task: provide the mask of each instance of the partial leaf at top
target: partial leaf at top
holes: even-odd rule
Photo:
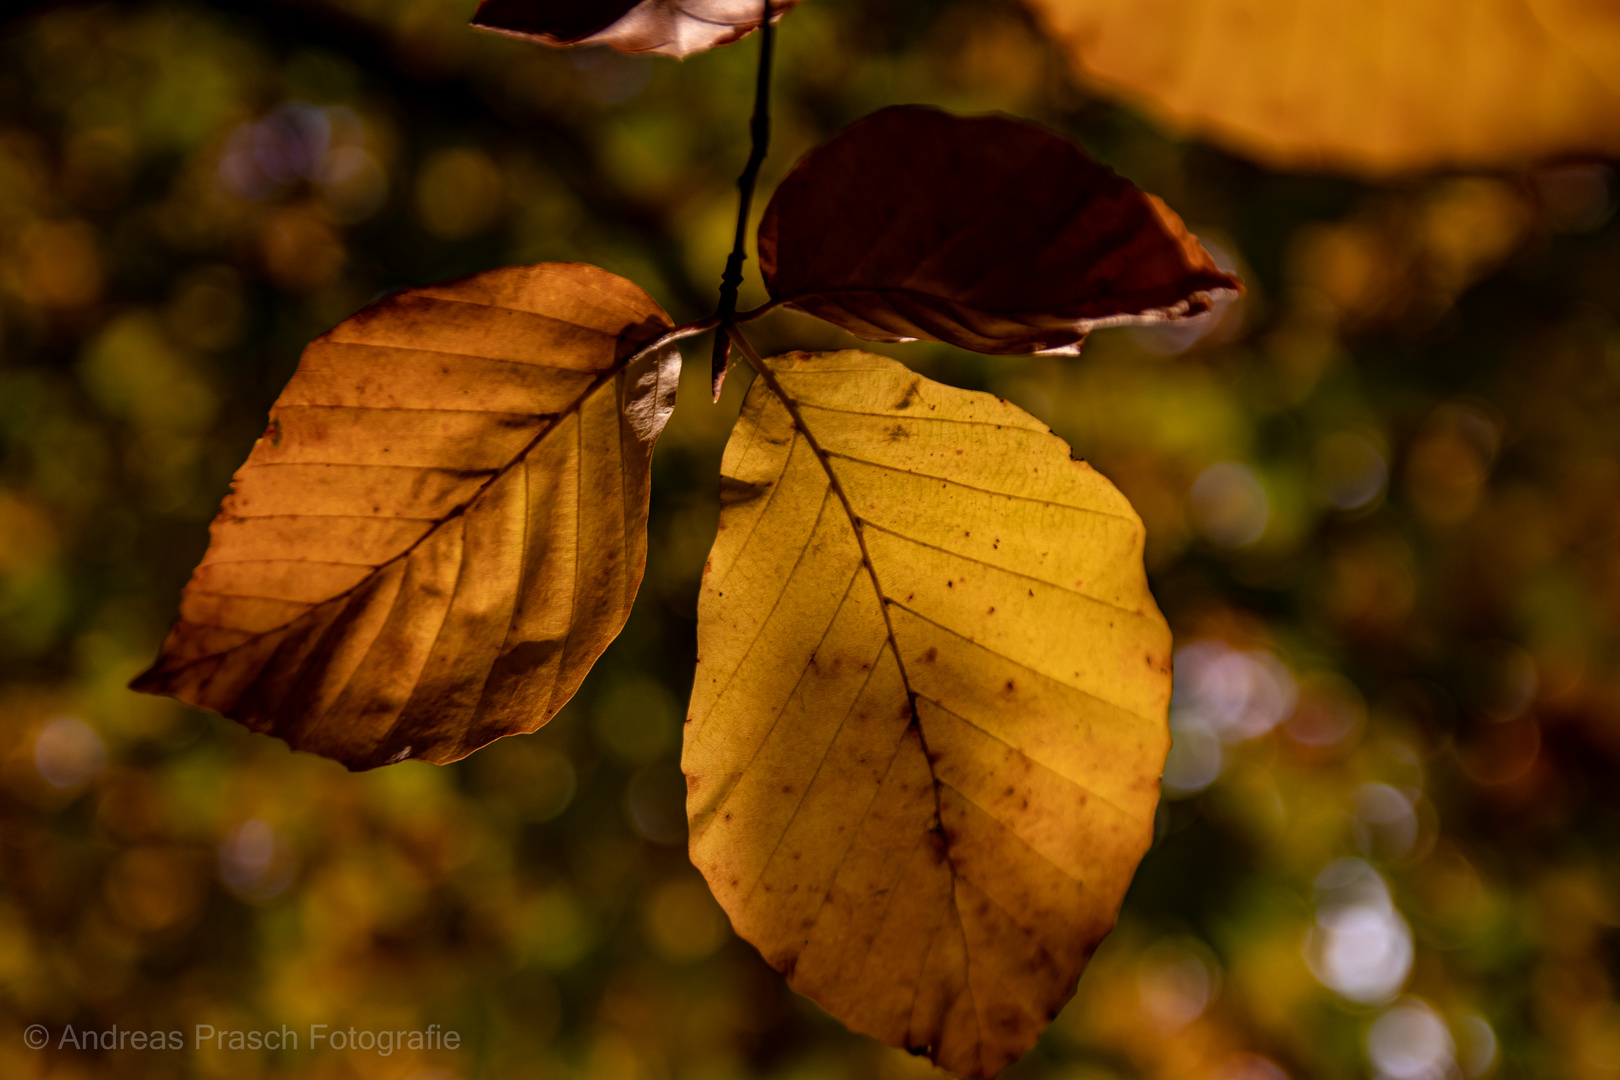
[[[567,701],[627,617],[645,565],[651,451],[672,406],[680,359],[673,346],[654,347],[671,323],[638,286],[584,263],[510,267],[399,294],[365,309],[309,345],[211,527],[211,544],[182,595],[180,616],[155,664],[131,684],[137,690],[174,696],[358,769],[410,758],[449,762],[500,736],[538,729]]]
[[[1031,123],[1000,115],[960,117],[929,107],[898,105],[866,117],[805,156],[777,189],[758,232],[761,269],[771,297],[871,340],[934,338],[984,353],[1075,352],[1091,328],[1187,317],[1208,309],[1215,295],[1242,287],[1221,270],[1168,207],[1095,161],[1071,141]]]
[[[1030,1047],[1070,994],[1089,955],[1112,926],[1129,880],[1148,845],[1167,745],[1170,634],[1148,591],[1142,562],[1143,526],[1125,499],[1036,420],[1004,401],[934,383],[881,356],[851,351],[776,357],[750,390],[724,457],[719,530],[700,591],[697,668],[684,747],[692,855],[737,928],[798,989],[855,1029],[920,1053],[961,1077],[991,1077]]]
[[[472,21],[475,26],[556,46],[601,44],[629,53],[657,53],[679,58],[735,41],[758,29],[764,17],[765,0],[482,0]],[[770,0],[773,22],[800,0]]]
[[[1620,155],[1620,5],[1609,0],[1412,0],[1391,5],[1310,0],[1263,6],[1244,0],[1027,0],[1086,84],[1147,109],[1175,130],[1202,137],[1274,167],[1380,176],[1426,169],[1519,166],[1541,159],[1576,154]]]

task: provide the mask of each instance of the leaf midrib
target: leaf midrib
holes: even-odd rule
[[[531,414],[549,421],[506,463],[489,474],[481,485],[465,499],[440,517],[428,519],[434,522],[423,534],[396,554],[378,564],[343,564],[371,566],[370,570],[353,585],[317,603],[282,624],[253,633],[241,643],[219,651],[203,655],[162,671],[165,677],[234,651],[249,643],[288,628],[317,608],[345,599],[372,581],[388,567],[406,558],[447,524],[466,513],[487,490],[521,462],[566,419],[579,411],[591,396],[642,358],[697,331],[685,326],[669,328],[662,335],[603,369],[563,410],[550,414]]]
[[[972,970],[974,966],[971,949],[967,948],[965,918],[957,895],[959,883],[969,884],[1016,923],[1020,921],[984,886],[975,883],[958,868],[953,857],[951,841],[943,826],[942,789],[948,788],[965,803],[992,817],[988,809],[939,775],[931,755],[918,703],[922,700],[962,720],[988,737],[1027,757],[1027,753],[981,725],[966,719],[913,688],[899,646],[890,611],[891,604],[919,617],[926,618],[898,601],[889,598],[880,581],[864,533],[865,520],[857,513],[832,463],[834,457],[849,457],[824,448],[811,429],[797,398],[784,387],[776,371],[744,342],[738,342],[767,387],[786,410],[796,432],[816,456],[828,481],[829,489],[836,495],[854,534],[866,574],[874,590],[883,619],[886,644],[895,659],[897,669],[907,694],[911,725],[915,727],[935,798],[932,830],[941,836],[941,855],[951,875],[950,904],[964,949],[963,991],[966,995],[976,1024],[975,1054],[983,1066],[987,1039],[973,984]],[[1033,763],[1094,796],[1112,811],[1128,817],[1123,807],[1099,794],[1077,779],[1055,771],[1041,761]],[[1043,852],[1031,846],[1032,851],[1066,878],[1083,886],[1083,881]],[[913,539],[874,523],[874,527],[905,539]],[[1111,607],[1117,606],[1079,592],[1082,597]],[[1140,616],[1141,612],[1118,608],[1123,613]],[[1010,657],[1002,657],[1025,667],[1029,666]],[[1019,835],[1020,840],[1027,845],[1031,842]],[[1084,509],[1055,503],[1069,509]],[[1047,945],[1040,943],[1042,951],[1047,951]],[[805,404],[806,410],[819,407]],[[918,844],[926,838],[919,834]],[[778,848],[783,838],[778,838]]]
[[[755,354],[750,345],[745,352],[768,387],[786,409],[796,429],[813,451],[846,514],[860,551],[862,562],[875,593],[884,624],[886,637],[908,698],[909,722],[916,730],[932,785],[934,801],[934,830],[940,834],[942,854],[952,878],[951,903],[965,940],[965,928],[955,894],[957,880],[962,877],[952,859],[950,839],[944,830],[940,779],[937,775],[917,706],[918,695],[911,683],[888,610],[889,600],[880,582],[863,533],[863,521],[855,511],[841,482],[831,466],[828,452],[820,444],[805,422],[795,399],[787,392],[768,363]],[[964,972],[964,981],[971,999],[971,981]]]

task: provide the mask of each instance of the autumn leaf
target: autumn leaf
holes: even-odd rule
[[[501,269],[399,294],[360,312],[309,345],[211,527],[211,544],[183,593],[180,616],[156,663],[131,685],[208,708],[359,770],[412,757],[441,763],[457,759],[497,737],[538,729],[566,702],[627,617],[645,565],[650,451],[672,408],[680,355],[658,341],[671,324],[661,309],[634,284],[585,264],[554,263]]]
[[[1028,0],[1086,83],[1148,109],[1174,130],[1212,140],[1276,168],[1343,170],[1376,176],[1434,167],[1510,166],[1564,153],[1620,154],[1620,5],[1579,0],[1449,0],[1373,5],[1314,0],[1264,6],[1245,0]]]
[[[720,525],[700,594],[697,668],[684,751],[692,856],[735,925],[792,984],[854,1029],[928,1056],[960,1077],[990,1077],[1028,1049],[1071,993],[1084,963],[1112,925],[1135,866],[1147,848],[1168,740],[1170,634],[1148,591],[1142,563],[1143,525],[1126,500],[1036,420],[1003,400],[934,383],[883,357],[849,351],[782,356],[764,363],[724,454]]]
[[[999,115],[964,118],[923,106],[886,108],[856,123],[807,155],[780,185],[764,215],[759,234],[760,267],[772,298],[873,340],[933,338],[985,353],[1075,352],[1090,329],[1110,325],[1155,322],[1207,311],[1215,294],[1241,286],[1218,268],[1172,210],[1088,157],[1076,144],[1034,124]]]
[[[656,53],[679,58],[738,40],[761,26],[765,0],[534,0],[482,0],[472,21],[475,26],[556,46],[602,44],[629,53]],[[770,0],[773,22],[800,0]]]

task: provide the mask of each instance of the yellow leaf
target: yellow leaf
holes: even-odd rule
[[[1029,1047],[1068,997],[1087,958],[1112,926],[1126,887],[1148,844],[1168,740],[1170,634],[1147,589],[1142,561],[1143,525],[1126,500],[1035,419],[1003,400],[934,383],[881,356],[849,351],[782,356],[764,363],[723,457],[721,524],[699,597],[699,657],[684,751],[692,856],[735,925],[792,984],[855,1029],[921,1053],[962,1077],[992,1076]]]
[[[155,664],[131,685],[214,710],[358,770],[407,758],[450,762],[501,736],[538,729],[565,703],[626,619],[644,569],[651,451],[673,404],[680,354],[661,339],[671,322],[642,289],[585,264],[554,263],[501,269],[392,296],[350,318],[308,347],[211,527],[211,545],[183,593],[180,617]]]
[[[1390,3],[1345,3],[1338,0],[1028,0],[1088,82],[1146,107],[1178,130],[1207,138],[1276,167],[1343,170],[1376,175],[1436,167],[1512,165],[1567,153],[1620,153],[1620,5],[1590,0],[1406,0]]]

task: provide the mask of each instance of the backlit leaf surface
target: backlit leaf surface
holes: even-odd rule
[[[692,855],[735,925],[792,984],[855,1029],[921,1053],[961,1077],[992,1076],[1029,1047],[1073,990],[1082,966],[1111,926],[1137,862],[1147,849],[1167,744],[1170,634],[1148,591],[1142,563],[1143,526],[1125,498],[1034,418],[1002,400],[925,380],[893,360],[858,351],[780,356],[751,388],[723,459],[721,522],[699,598],[699,657],[684,747]]]
[[[1337,0],[1027,0],[1088,82],[1146,107],[1176,129],[1213,140],[1277,167],[1392,173],[1436,166],[1508,165],[1566,153],[1620,154],[1620,5],[1606,0],[1403,0],[1397,3],[1344,3]]]
[[[857,123],[805,156],[778,188],[760,224],[759,248],[762,273],[771,297],[871,340],[933,338],[985,353],[1075,352],[1088,331],[1101,326],[1162,321],[1207,311],[1214,293],[1240,288],[1235,279],[1220,270],[1171,209],[1087,156],[1079,146],[1047,129],[1002,115],[960,117],[925,106],[887,107]]]
[[[472,22],[476,26],[557,46],[601,44],[631,53],[653,52],[678,58],[741,39],[761,25],[764,8],[762,0],[579,0],[482,0]],[[797,4],[799,0],[770,0],[773,20]]]
[[[502,735],[536,730],[566,702],[627,617],[645,565],[650,454],[673,403],[680,358],[674,348],[645,349],[671,326],[662,310],[631,282],[584,264],[553,263],[501,269],[392,296],[362,311],[309,345],[211,528],[211,545],[183,593],[180,616],[155,665],[132,684],[140,690],[171,695],[360,769],[412,757],[446,763]]]

